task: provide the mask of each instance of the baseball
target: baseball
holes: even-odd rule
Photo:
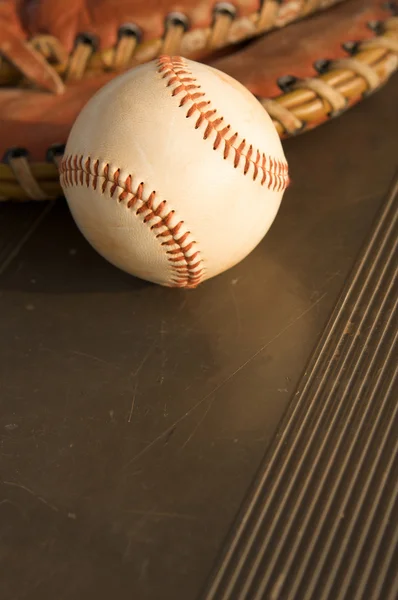
[[[89,243],[109,262],[132,275],[166,286],[191,288],[237,264],[257,246],[273,223],[289,180],[287,164],[279,136],[270,117],[254,96],[243,86],[228,75],[206,65],[179,57],[163,57],[135,68],[110,81],[88,102],[77,118],[70,133],[60,168],[60,181],[74,220]]]

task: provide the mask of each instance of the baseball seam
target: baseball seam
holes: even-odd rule
[[[263,152],[256,150],[243,139],[239,141],[238,131],[227,137],[231,132],[231,124],[224,124],[224,119],[215,108],[210,108],[211,101],[206,99],[206,94],[202,91],[200,85],[182,57],[171,57],[166,55],[159,57],[157,62],[158,72],[167,82],[167,87],[174,86],[172,90],[172,96],[183,94],[178,107],[189,106],[185,117],[190,118],[198,114],[194,129],[198,129],[203,123],[207,124],[202,138],[206,140],[211,136],[215,137],[212,148],[217,151],[224,142],[223,157],[225,161],[233,150],[235,154],[233,164],[234,168],[243,167],[243,174],[247,175],[252,170],[252,178],[255,182],[261,174],[260,184],[270,190],[279,192],[284,190],[289,184],[288,166],[286,162],[276,158],[268,156]]]
[[[107,192],[111,198],[117,198],[119,204],[123,202],[128,209],[135,209],[136,216],[141,218],[143,223],[149,226],[165,251],[173,273],[171,287],[195,288],[202,281],[205,271],[202,257],[195,241],[182,220],[178,220],[173,209],[170,209],[166,200],[158,200],[156,192],[152,191],[145,200],[144,185],[142,181],[133,191],[132,184],[133,179],[130,174],[122,182],[120,169],[116,169],[111,174],[109,162],[100,167],[100,160],[75,154],[64,157],[60,165],[60,176],[62,188],[84,185],[104,194]]]

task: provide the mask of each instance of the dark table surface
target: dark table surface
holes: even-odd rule
[[[293,180],[274,225],[259,247],[240,265],[191,292],[164,289],[122,274],[97,255],[79,234],[63,200],[48,204],[2,205],[0,209],[0,296],[1,316],[0,369],[0,595],[2,600],[74,599],[195,599],[199,595],[268,445],[375,216],[398,163],[398,81],[396,77],[383,90],[333,122],[284,144]]]

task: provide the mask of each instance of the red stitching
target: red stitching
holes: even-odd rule
[[[202,138],[207,139],[214,131],[216,135],[213,145],[214,150],[218,149],[222,141],[224,141],[223,158],[227,159],[231,150],[234,149],[234,167],[238,168],[241,163],[241,159],[244,159],[243,174],[247,175],[252,164],[253,167],[253,181],[257,180],[260,171],[262,172],[261,185],[266,184],[267,188],[274,191],[283,191],[290,183],[287,163],[269,157],[269,167],[266,169],[266,155],[256,150],[256,160],[253,159],[253,148],[251,144],[246,151],[247,143],[244,139],[238,146],[234,145],[238,136],[237,132],[228,138],[224,137],[230,130],[230,124],[219,130],[224,118],[217,116],[217,109],[206,110],[211,101],[203,100],[205,93],[198,91],[201,87],[182,57],[161,56],[158,60],[158,73],[167,80],[166,87],[176,84],[172,91],[172,97],[184,93],[178,106],[182,107],[189,102],[193,102],[186,114],[187,119],[191,117],[198,111],[200,113],[195,122],[195,129],[198,129],[204,122],[208,122]],[[199,98],[203,98],[200,102],[195,102]]]
[[[132,190],[132,176],[128,175],[123,183],[120,179],[120,169],[116,169],[113,174],[109,174],[109,164],[104,165],[101,175],[99,171],[99,160],[93,161],[89,156],[85,161],[82,155],[71,155],[63,158],[60,167],[61,182],[63,187],[82,186],[91,187],[96,191],[99,178],[103,178],[101,189],[104,194],[108,184],[111,184],[108,191],[111,198],[119,187],[122,191],[117,195],[118,202],[123,202],[130,194],[134,195],[125,206],[130,210],[139,202],[143,203],[135,211],[137,216],[144,214],[143,223],[147,224],[155,218],[157,222],[150,225],[150,229],[154,232],[161,245],[165,248],[165,253],[173,271],[173,276],[171,282],[173,287],[194,288],[203,280],[204,273],[203,262],[199,250],[196,250],[196,242],[192,240],[185,244],[191,233],[187,231],[176,237],[185,223],[181,220],[171,228],[170,223],[175,214],[175,210],[167,210],[167,201],[163,200],[154,210],[154,203],[156,196],[156,192],[152,191],[147,200],[143,201],[144,183],[140,183],[136,190]],[[157,234],[157,230],[163,227],[167,228]],[[170,250],[166,249],[171,246],[178,246]],[[163,241],[165,237],[171,238]],[[169,211],[164,215],[165,210]],[[194,247],[194,252],[190,253]]]

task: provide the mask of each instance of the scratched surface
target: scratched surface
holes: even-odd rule
[[[1,206],[0,218],[1,339],[0,344],[0,596],[2,600],[83,599],[191,600],[197,598],[241,502],[320,333],[390,181],[396,165],[398,130],[395,109],[398,97],[396,78],[387,88],[340,119],[285,144],[293,180],[275,224],[260,246],[239,266],[191,292],[162,289],[122,274],[96,255],[76,229],[62,200],[54,206]]]

